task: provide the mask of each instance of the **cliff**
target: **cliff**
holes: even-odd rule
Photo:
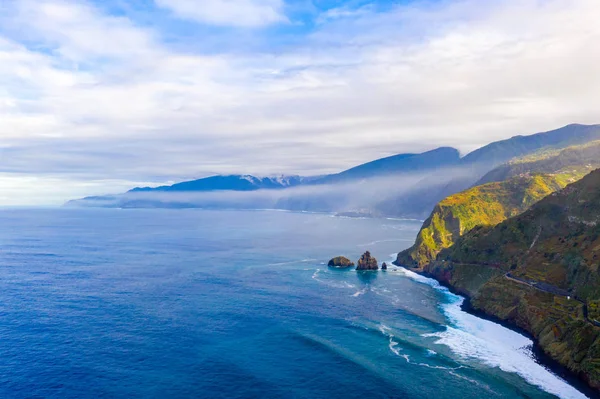
[[[568,178],[562,175],[535,175],[531,176],[518,176],[502,182],[495,182],[477,186],[457,194],[451,195],[436,205],[431,215],[424,223],[413,246],[398,255],[397,263],[414,267],[422,267],[436,258],[437,254],[443,249],[452,246],[460,236],[479,225],[495,225],[510,217],[520,214],[536,202],[550,194],[562,188],[567,184]]]
[[[423,266],[423,271],[471,298],[472,308],[526,330],[534,336],[545,353],[580,376],[596,389],[600,389],[600,169],[564,189],[545,198],[520,215],[510,218],[495,226],[478,226],[460,237],[452,247],[442,250],[435,261]]]

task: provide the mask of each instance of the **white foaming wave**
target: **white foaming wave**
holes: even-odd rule
[[[315,269],[317,270],[313,273],[312,278],[313,279],[317,280],[315,279],[317,279],[319,274],[321,271],[321,269]]]
[[[476,359],[491,367],[497,367],[506,372],[518,374],[531,384],[539,387],[547,392],[564,399],[586,398],[586,396],[544,367],[536,362],[531,349],[533,342],[528,338],[518,333],[491,321],[479,318],[461,310],[464,298],[451,293],[447,288],[440,285],[436,280],[428,278],[402,268],[401,274],[417,282],[428,285],[445,294],[450,302],[441,306],[450,323],[444,332],[422,335],[426,337],[438,337],[436,343],[445,345],[462,358]]]
[[[365,294],[365,293],[369,291],[369,287],[368,286],[356,292],[351,296],[355,297],[358,297]]]
[[[389,338],[389,343],[388,347],[395,355],[405,359],[407,363],[419,366],[433,369],[448,370],[457,370],[465,367],[464,366],[450,367],[438,366],[432,365],[425,363],[419,362],[415,362],[411,361],[410,356],[407,354],[402,353],[400,345],[397,341],[394,340],[394,336],[391,332],[391,328],[381,323],[378,328],[381,333]],[[431,351],[432,352],[435,354],[435,352]]]
[[[404,241],[408,242],[412,242],[414,240],[406,239],[388,239],[384,240],[378,240],[374,241],[364,244],[358,244],[357,247],[366,247],[374,245],[379,243],[394,242],[404,242]]]
[[[356,286],[345,281],[340,282],[328,281],[319,278],[319,277],[322,271],[321,269],[316,269],[311,278],[318,282],[326,285],[333,288],[340,288],[351,289],[356,288]]]
[[[315,259],[301,259],[303,260],[298,260],[286,262],[274,263],[269,264],[266,266],[278,266],[294,264],[300,263],[304,263],[313,262],[317,260]]]

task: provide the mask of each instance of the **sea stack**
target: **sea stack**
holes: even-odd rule
[[[347,258],[342,256],[339,256],[332,259],[328,262],[328,267],[343,268],[353,267],[355,266],[354,262],[353,262]]]
[[[386,263],[384,262],[381,267],[382,270],[387,270],[388,267]]]
[[[366,251],[361,257],[358,262],[358,266],[357,266],[356,270],[378,270],[378,264],[377,260],[373,257],[371,255],[369,251]]]

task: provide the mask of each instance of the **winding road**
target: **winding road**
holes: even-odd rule
[[[507,273],[503,276],[510,280],[520,284],[526,285],[533,288],[543,292],[549,293],[554,295],[559,296],[565,297],[570,300],[575,300],[583,305],[583,314],[585,321],[597,327],[600,327],[600,322],[594,319],[590,319],[588,316],[588,308],[586,302],[576,297],[571,295],[568,291],[561,289],[548,283],[525,279],[518,277],[512,276],[511,273]]]

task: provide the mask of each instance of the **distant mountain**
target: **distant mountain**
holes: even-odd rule
[[[457,149],[449,147],[441,147],[436,149],[419,154],[401,154],[380,159],[360,165],[336,174],[328,175],[316,180],[315,183],[324,184],[346,182],[354,180],[388,176],[401,173],[420,172],[433,170],[456,165],[460,162],[460,155]]]
[[[600,139],[600,126],[570,125],[557,130],[528,136],[518,136],[482,147],[461,159],[455,148],[443,147],[420,154],[401,154],[372,161],[332,175],[309,177],[292,176],[270,177],[260,177],[244,175],[215,176],[154,188],[136,188],[124,194],[105,197],[93,197],[68,202],[72,206],[136,207],[197,207],[254,209],[260,207],[308,211],[341,212],[352,214],[363,214],[425,218],[439,201],[450,195],[471,187],[494,168],[516,157],[530,154],[543,149],[548,151]],[[229,195],[223,203],[215,196],[200,199],[181,196],[171,199],[165,196],[150,199],[149,194],[168,194],[235,192],[245,193],[271,191],[283,193],[277,198],[269,193],[260,198],[256,195],[249,197]],[[372,180],[379,182],[362,187],[352,185]],[[325,186],[341,186],[334,190],[321,188]],[[295,188],[308,188],[301,191]],[[379,191],[376,195],[373,190]]]
[[[600,169],[561,190],[545,198],[520,215],[509,219],[495,226],[482,226],[473,229],[463,236],[451,247],[442,251],[435,261],[424,267],[425,271],[456,290],[469,296],[473,308],[526,330],[535,337],[546,354],[581,376],[593,387],[600,391]]]
[[[183,194],[233,191],[231,192],[249,192],[263,190],[280,190],[303,186],[305,187],[338,184],[350,183],[365,179],[381,178],[410,173],[426,173],[456,165],[460,159],[458,150],[445,147],[419,154],[402,154],[373,161],[350,169],[337,174],[307,177],[295,176],[261,177],[246,175],[213,176],[168,186],[135,188],[121,195],[87,197],[80,200],[69,201],[68,206],[135,207],[201,207],[220,208],[218,200],[209,200],[195,201],[181,196],[171,201],[167,198],[150,198],[141,194],[164,193]],[[228,200],[222,207],[250,209],[255,207],[313,211],[338,211],[337,207],[340,203],[340,196],[335,199],[326,198],[315,191],[298,194],[296,198],[282,198],[274,200],[268,198],[247,200],[240,197],[238,203]]]
[[[309,179],[297,176],[259,177],[248,175],[232,175],[222,176],[218,175],[200,179],[179,183],[168,186],[136,188],[129,191],[130,192],[191,192],[222,191],[252,191],[264,189],[281,189],[298,186]]]

